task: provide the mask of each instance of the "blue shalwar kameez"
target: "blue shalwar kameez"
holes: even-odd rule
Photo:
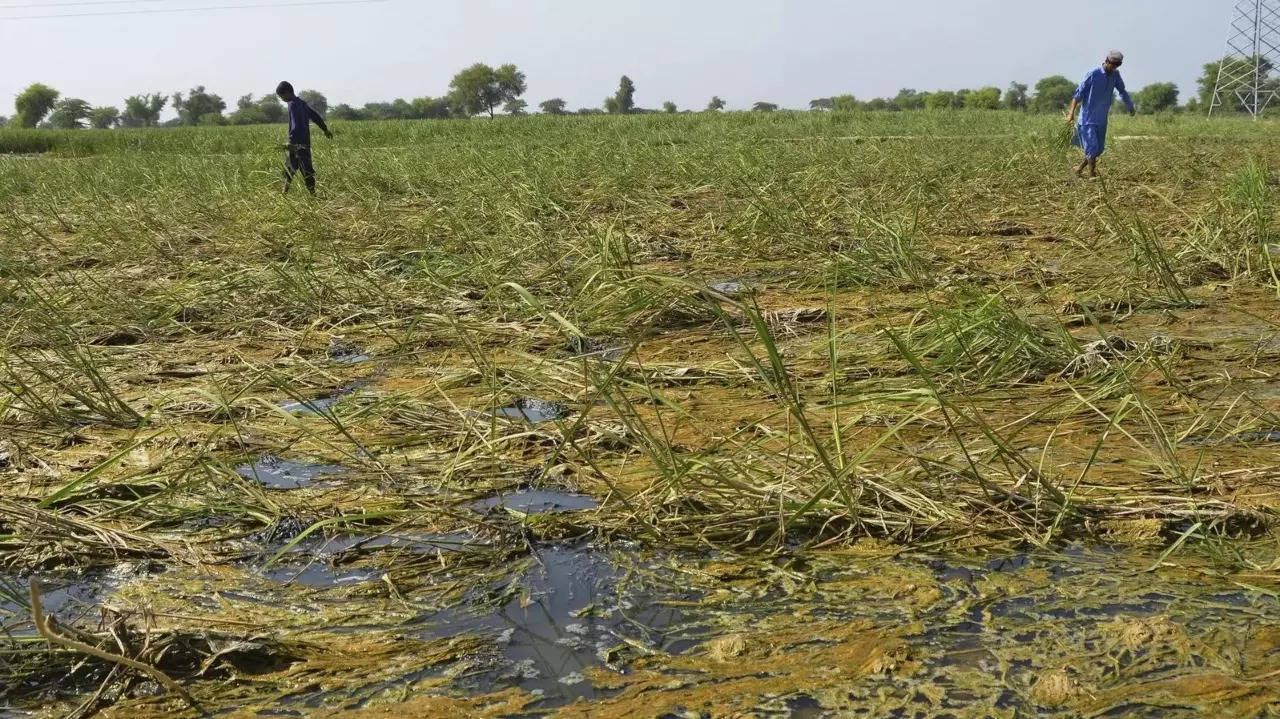
[[[1104,153],[1108,119],[1114,96],[1118,92],[1120,98],[1130,112],[1135,109],[1118,69],[1109,73],[1100,67],[1089,72],[1079,86],[1074,96],[1080,104],[1081,110],[1073,143],[1082,149],[1087,159],[1095,159]]]

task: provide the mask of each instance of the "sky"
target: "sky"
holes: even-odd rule
[[[475,62],[514,63],[527,75],[529,105],[558,96],[571,108],[600,106],[624,73],[634,79],[638,106],[654,108],[671,99],[681,108],[702,109],[713,94],[739,110],[761,100],[806,109],[810,99],[846,93],[862,98],[892,95],[905,86],[919,90],[1001,87],[1059,73],[1077,80],[1113,47],[1126,52],[1125,81],[1132,91],[1152,82],[1176,82],[1188,98],[1204,63],[1221,57],[1233,0],[603,0],[61,0],[0,0],[0,115],[12,115],[12,97],[37,80],[96,105],[120,105],[127,95],[156,91],[170,93],[203,84],[233,107],[239,95],[272,93],[279,79],[324,93],[332,106],[445,94],[453,73]]]

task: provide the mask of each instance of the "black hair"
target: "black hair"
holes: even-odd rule
[[[290,94],[294,93],[294,87],[287,81],[281,81],[276,88],[276,93],[277,95],[289,93]]]

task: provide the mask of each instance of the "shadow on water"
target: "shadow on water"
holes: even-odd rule
[[[339,474],[347,470],[342,466],[313,463],[297,460],[287,460],[271,454],[267,454],[250,464],[236,466],[237,473],[246,478],[258,481],[267,487],[275,489],[297,489],[319,484],[316,479],[323,477]]]

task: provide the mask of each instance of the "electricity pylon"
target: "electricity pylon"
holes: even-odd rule
[[[1280,97],[1280,81],[1268,79],[1269,73],[1280,65],[1280,0],[1238,0],[1235,4],[1228,33],[1227,45],[1216,80],[1209,115],[1222,108],[1226,113],[1241,109],[1258,119],[1272,101]]]

